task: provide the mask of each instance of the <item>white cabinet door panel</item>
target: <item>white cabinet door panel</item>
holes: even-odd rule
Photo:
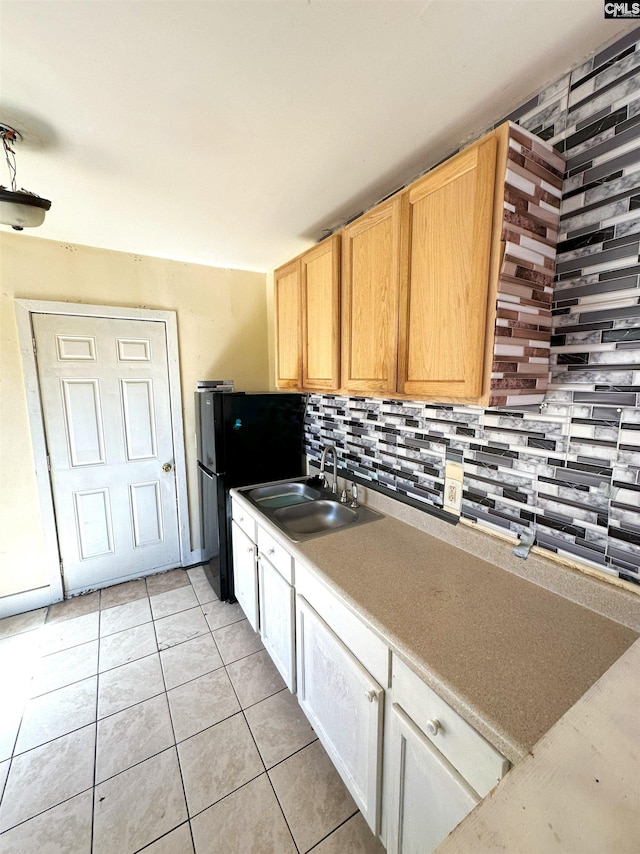
[[[259,564],[260,631],[263,643],[290,691],[295,694],[295,620],[294,609],[295,595],[294,590],[274,567],[261,555]]]
[[[393,699],[442,754],[460,773],[481,797],[486,796],[506,774],[510,766],[508,761],[450,706],[428,686],[400,659],[394,654],[392,664]],[[435,734],[429,734],[429,720],[437,720],[439,725]]]
[[[302,596],[297,596],[297,686],[299,702],[374,834],[378,833],[380,808],[382,730],[384,691]]]
[[[258,608],[258,583],[256,553],[256,547],[252,540],[248,537],[236,522],[232,520],[232,545],[234,584],[235,595],[254,631],[259,631]]]
[[[398,705],[394,703],[392,707],[390,745],[386,755],[391,766],[390,771],[391,788],[387,819],[388,825],[387,854],[429,854],[480,801],[478,794],[471,788]]]

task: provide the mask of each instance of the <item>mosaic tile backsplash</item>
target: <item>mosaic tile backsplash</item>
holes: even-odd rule
[[[541,92],[507,118],[553,144],[566,159],[552,316],[550,381],[544,403],[534,409],[499,409],[313,394],[309,398],[306,433],[308,455],[319,458],[324,443],[336,444],[340,464],[355,474],[423,504],[426,510],[442,507],[445,460],[458,458],[464,465],[463,515],[487,527],[516,534],[531,528],[539,546],[640,585],[640,65],[640,28],[603,50]]]
[[[553,285],[564,168],[564,159],[549,145],[517,125],[508,123],[508,142],[501,238],[506,247],[497,285],[496,328],[490,388],[490,407],[541,404],[548,386],[548,353],[551,339]]]

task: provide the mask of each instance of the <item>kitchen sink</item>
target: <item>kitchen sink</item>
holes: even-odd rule
[[[296,534],[311,534],[351,524],[357,521],[358,515],[356,510],[334,500],[321,499],[313,501],[309,504],[284,507],[275,511],[274,518],[288,530]]]
[[[352,508],[349,504],[338,501],[333,493],[326,489],[318,489],[303,481],[292,481],[247,488],[240,488],[240,492],[292,541],[299,542],[335,531],[374,521],[385,517],[376,511],[362,505]]]
[[[273,509],[286,507],[320,499],[321,493],[307,484],[300,482],[290,482],[261,487],[250,490],[248,497],[259,506]]]

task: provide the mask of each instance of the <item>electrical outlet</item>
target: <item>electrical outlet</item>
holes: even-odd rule
[[[463,469],[460,464],[453,462],[447,462],[446,466],[444,490],[443,505],[443,509],[452,514],[460,516],[461,512],[463,484]]]

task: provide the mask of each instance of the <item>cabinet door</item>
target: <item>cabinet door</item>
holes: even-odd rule
[[[258,631],[258,592],[256,546],[235,521],[232,521],[232,548],[235,595],[254,631]]]
[[[297,595],[297,678],[298,700],[326,750],[374,834],[379,830],[379,805],[381,782],[382,721],[384,693],[381,687],[304,599]]]
[[[294,590],[268,560],[261,556],[259,562],[260,631],[263,643],[280,674],[291,692],[295,694]]]
[[[493,134],[468,148],[414,184],[408,192],[410,248],[408,276],[403,278],[401,299],[398,390],[405,394],[441,400],[480,398],[482,391],[496,162],[496,138]]]
[[[340,385],[340,237],[336,234],[300,258],[302,291],[302,316],[303,388],[313,390],[337,390]]]
[[[275,349],[276,353],[276,386],[282,389],[297,389],[302,387],[302,349],[300,260],[296,260],[276,270],[274,276]]]
[[[387,811],[387,854],[429,854],[480,801],[479,797],[396,703],[392,706],[391,732],[386,760],[390,763],[391,786],[385,806]]]
[[[342,386],[346,391],[366,393],[394,392],[396,388],[402,200],[398,197],[381,204],[346,227],[343,232],[342,321]]]

